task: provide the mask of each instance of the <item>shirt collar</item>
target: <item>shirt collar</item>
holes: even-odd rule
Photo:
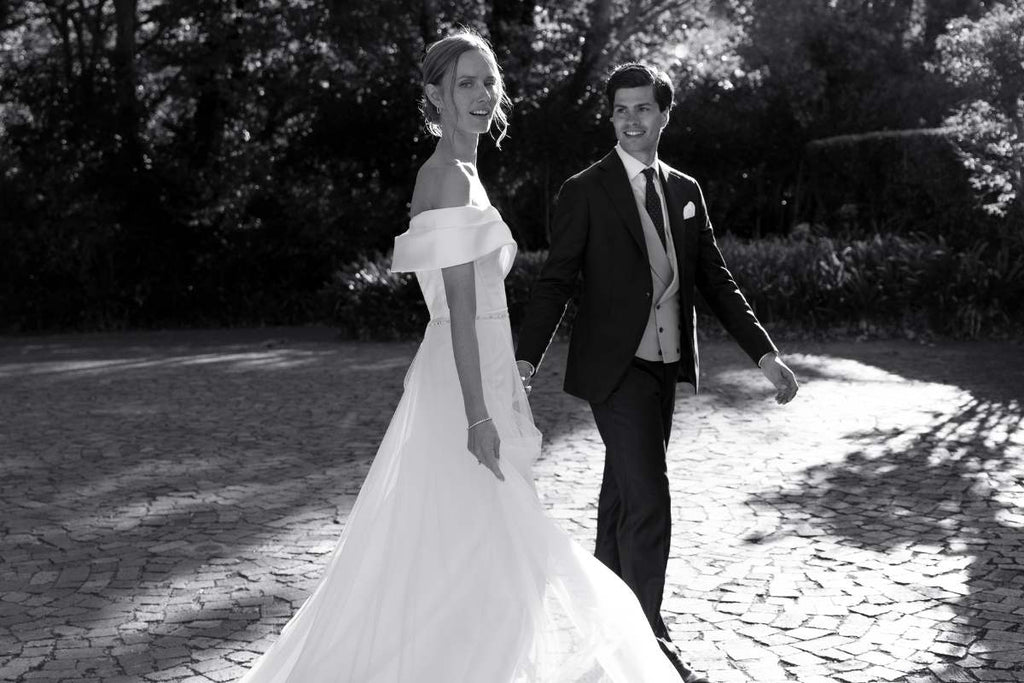
[[[647,168],[654,168],[657,172],[659,160],[656,154],[652,164],[650,166],[646,166],[641,162],[627,152],[617,143],[615,146],[615,150],[618,154],[625,168],[628,177],[631,182]]]

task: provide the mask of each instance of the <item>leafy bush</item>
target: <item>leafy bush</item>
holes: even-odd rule
[[[966,250],[955,249],[942,239],[877,235],[860,241],[811,236],[747,241],[724,235],[718,242],[733,274],[763,323],[806,331],[879,329],[891,333],[930,333],[968,338],[1004,331],[1019,331],[1024,323],[1024,249],[1007,244],[995,245],[981,242]],[[321,293],[332,309],[332,319],[346,337],[364,339],[415,339],[421,335],[428,315],[414,277],[389,272],[389,258],[378,255],[372,259],[362,259],[337,273]],[[529,290],[546,256],[546,251],[520,253],[506,283],[512,327],[517,328],[529,299]],[[718,328],[701,305],[702,327],[711,330]],[[562,325],[563,336],[569,330],[575,309],[572,303]]]
[[[1024,254],[1018,245],[980,243],[963,250],[952,248],[944,239],[916,238],[877,234],[870,239],[842,241],[826,237],[774,238],[749,243],[724,236],[719,242],[729,267],[760,319],[768,324],[776,321],[816,330],[847,327],[871,328],[934,333],[958,337],[975,338],[988,333],[1017,329],[1024,323]]]
[[[363,257],[343,270],[336,272],[320,294],[331,308],[331,319],[339,326],[343,337],[370,340],[410,339],[421,335],[429,316],[414,276],[407,273],[393,273],[390,269],[390,258],[377,253],[373,258]]]
[[[531,287],[539,274],[547,256],[546,250],[527,252],[519,252],[513,267],[505,281],[511,326],[514,330],[518,329],[520,323],[525,313],[529,300]],[[576,312],[575,297],[569,301],[557,335],[567,339]]]
[[[955,129],[960,156],[985,210],[993,215],[1002,216],[1015,212],[1020,216],[1024,213],[1024,79],[1024,1],[1012,0],[1006,3],[998,3],[976,21],[963,17],[950,22],[947,34],[939,38],[939,70],[964,93],[964,99],[945,122]]]
[[[332,323],[338,326],[343,337],[367,340],[415,339],[421,336],[429,316],[415,277],[405,273],[391,273],[390,268],[390,257],[378,253],[371,258],[362,258],[334,274],[320,294]],[[505,281],[510,320],[513,328],[517,329],[529,300],[530,287],[538,275],[547,255],[547,251],[521,252],[517,256],[512,269]],[[568,331],[575,313],[575,305],[571,300],[561,326],[564,334]]]

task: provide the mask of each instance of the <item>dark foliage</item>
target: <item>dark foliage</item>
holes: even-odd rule
[[[843,240],[809,235],[775,237],[752,241],[725,236],[718,243],[740,287],[763,322],[813,333],[832,330],[872,330],[880,334],[933,334],[963,338],[1021,332],[1024,323],[1024,245],[993,247],[981,241],[967,249],[952,248],[944,239],[875,235],[866,239]],[[390,273],[386,256],[373,259],[362,259],[339,272],[321,294],[333,308],[333,320],[348,337],[362,339],[416,339],[421,335],[428,316],[414,278]],[[520,253],[506,283],[512,327],[516,329],[529,296],[529,288],[545,257],[545,252]],[[571,302],[561,328],[563,335],[569,331],[575,307]],[[701,308],[704,326],[718,327]]]
[[[813,141],[807,145],[798,177],[794,208],[795,221],[829,225],[846,235],[925,233],[935,237],[944,236],[956,245],[977,243],[979,235],[993,235],[996,222],[976,208],[966,171],[961,163],[949,129],[926,129],[843,136]]]
[[[718,231],[748,237],[785,234],[804,217],[840,229],[845,206],[858,206],[858,231],[923,231],[961,245],[960,235],[993,232],[962,210],[955,173],[931,178],[933,152],[863,145],[877,160],[847,167],[807,143],[836,135],[939,126],[958,93],[927,65],[950,18],[979,16],[985,5],[971,0],[930,3],[913,12],[909,3],[800,0],[780,6],[763,0],[588,0],[572,3],[363,0],[318,3],[104,0],[88,3],[28,0],[0,3],[0,330],[103,329],[144,326],[299,323],[324,315],[318,293],[344,265],[388,248],[407,222],[408,199],[418,166],[433,147],[417,115],[419,61],[426,45],[457,24],[471,25],[493,41],[515,104],[510,137],[500,152],[485,139],[478,162],[489,191],[526,250],[546,248],[554,196],[565,177],[598,159],[613,143],[599,85],[614,63],[639,57],[666,69],[677,83],[677,106],[662,141],[662,157],[702,181]],[[796,215],[801,163],[815,170],[814,207]],[[883,175],[866,171],[875,163],[889,166]],[[869,188],[881,175],[888,179],[883,190]],[[999,240],[1014,232],[1003,218]]]
[[[429,316],[414,275],[391,273],[390,258],[377,253],[373,258],[362,258],[335,273],[330,281],[319,294],[323,310],[328,311],[330,321],[337,325],[343,337],[365,340],[417,339],[421,337]],[[518,253],[513,267],[505,281],[510,321],[513,328],[517,329],[529,300],[530,288],[546,258],[546,251]],[[563,336],[571,329],[571,322],[575,315],[575,303],[570,301],[561,327]]]
[[[725,238],[720,244],[735,278],[760,318],[769,323],[778,321],[815,330],[835,328],[877,328],[893,332],[930,333],[961,338],[974,338],[995,333],[1020,332],[1024,320],[1024,254],[1019,243],[997,247],[980,240],[970,247],[955,248],[942,238],[875,235],[865,239],[844,240],[810,235],[747,241]]]

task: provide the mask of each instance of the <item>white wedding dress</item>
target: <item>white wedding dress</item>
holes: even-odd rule
[[[480,683],[545,682],[679,683],[680,678],[661,651],[634,595],[620,579],[572,540],[544,511],[532,485],[531,464],[538,457],[541,443],[515,364],[503,282],[517,250],[510,232],[495,208],[460,207],[425,211],[412,219],[408,231],[396,238],[392,269],[415,272],[432,318],[405,379],[405,390],[318,587],[284,628],[279,639],[241,680],[247,683]],[[500,481],[466,449],[467,423],[454,359],[441,268],[471,261],[475,261],[478,337],[486,403],[501,438],[500,464],[506,481]]]

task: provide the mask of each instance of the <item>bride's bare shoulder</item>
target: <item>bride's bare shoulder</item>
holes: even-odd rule
[[[410,215],[414,216],[426,210],[464,206],[469,205],[473,179],[476,173],[471,165],[456,161],[436,161],[428,160],[419,168],[410,207]]]

